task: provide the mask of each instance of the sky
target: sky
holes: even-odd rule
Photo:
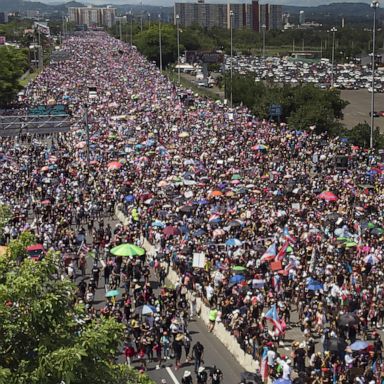
[[[265,0],[260,1],[265,3],[295,5],[303,7],[306,6],[313,6],[322,4],[339,3],[370,3],[370,0]],[[88,3],[97,5],[102,4],[140,4],[140,0],[83,0],[83,3]],[[172,6],[175,1],[171,0],[143,0],[143,5]],[[39,0],[45,3],[53,3],[57,4],[59,3],[63,3],[70,0]],[[228,0],[206,0],[206,3],[226,3]],[[246,2],[250,3],[252,0],[231,0],[232,3],[241,3]],[[178,2],[197,2],[197,0],[175,0]]]

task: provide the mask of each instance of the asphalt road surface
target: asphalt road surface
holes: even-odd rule
[[[207,331],[207,326],[198,318],[190,322],[188,328],[192,337],[191,347],[199,340],[204,346],[204,357],[203,355],[204,365],[208,371],[215,365],[223,371],[223,384],[235,384],[240,382],[240,375],[244,370],[220,341],[217,337]],[[186,370],[191,371],[194,382],[196,381],[193,362],[187,363],[184,349],[183,354],[181,359],[182,367],[175,371],[175,363],[174,359],[167,360],[163,362],[159,369],[156,369],[156,362],[147,362],[147,373],[154,382],[160,384],[162,379],[165,379],[167,384],[179,384],[183,375]],[[105,291],[103,275],[101,271],[100,276],[99,287],[96,291],[95,298],[95,307],[99,309],[103,307],[105,303]],[[85,279],[88,283],[92,266],[94,261],[92,257],[87,257],[87,271]],[[154,274],[151,274],[151,282],[154,289],[158,287]],[[132,366],[137,368],[141,365],[134,358]],[[80,282],[83,277],[77,276],[76,283]],[[118,359],[122,364],[124,360],[122,356]],[[119,291],[124,292],[123,287]]]

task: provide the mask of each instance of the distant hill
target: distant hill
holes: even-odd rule
[[[301,9],[303,10],[305,15],[305,19],[316,21],[323,23],[330,24],[334,23],[336,25],[340,23],[340,19],[344,17],[346,25],[351,24],[365,24],[372,21],[373,13],[369,4],[363,3],[332,3],[332,4],[307,7],[293,6],[283,5],[283,12],[286,12],[292,15],[298,15]],[[384,10],[378,7],[377,11],[378,21],[384,17]]]
[[[34,11],[47,12],[55,12],[59,11],[66,12],[66,8],[74,6],[74,7],[79,6],[84,6],[82,3],[74,1],[58,4],[60,5],[47,4],[43,2],[28,1],[22,0],[0,0],[0,12],[13,12],[18,11],[20,12],[28,10]]]

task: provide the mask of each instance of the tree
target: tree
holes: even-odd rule
[[[13,101],[17,93],[21,88],[19,83],[19,79],[28,66],[27,55],[25,50],[7,46],[2,46],[0,49],[0,106],[4,106]]]
[[[61,279],[58,272],[59,256],[54,253],[48,253],[42,261],[36,262],[27,258],[22,263],[17,262],[11,248],[8,253],[0,257],[0,381],[12,384],[57,384],[63,381],[67,384],[128,384],[150,383],[149,379],[132,371],[128,367],[117,365],[115,361],[124,333],[124,326],[113,319],[104,317],[93,320],[87,317],[83,305],[75,303],[76,288],[68,279]],[[20,247],[24,245],[25,240],[21,239],[19,245]],[[31,234],[24,236],[31,240]]]
[[[159,32],[157,26],[150,27],[151,28],[139,33],[135,36],[134,43],[143,55],[144,55],[151,61],[155,61],[159,65]],[[164,24],[162,27],[162,61],[164,67],[169,64],[177,61],[177,48],[176,31],[173,26]],[[180,43],[180,52],[184,51],[184,46]]]
[[[2,204],[0,204],[0,240],[2,239],[3,235],[4,228],[7,223],[8,223],[12,216],[12,213],[10,208],[9,207],[9,206]]]
[[[370,144],[370,139],[371,127],[366,121],[365,123],[360,123],[351,129],[346,131],[345,135],[349,138],[350,143],[364,148],[369,148]],[[376,127],[373,133],[373,138],[374,148],[379,149],[384,148],[384,135],[380,134],[380,128]]]

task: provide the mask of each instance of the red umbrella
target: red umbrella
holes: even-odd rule
[[[333,193],[329,191],[323,191],[318,197],[321,199],[328,201],[337,201],[338,199],[338,197]]]
[[[180,234],[180,230],[177,227],[173,226],[168,226],[163,229],[163,234],[167,237]]]
[[[116,170],[121,168],[122,167],[122,163],[121,163],[117,161],[113,161],[109,163],[108,164],[107,166],[108,170]]]
[[[50,205],[51,203],[51,201],[47,199],[48,200],[45,200],[41,201],[41,204],[44,205]]]

